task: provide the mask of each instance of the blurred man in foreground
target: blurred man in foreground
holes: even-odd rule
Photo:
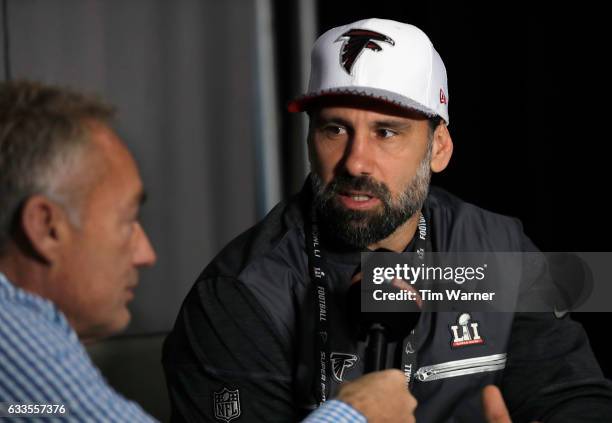
[[[125,145],[111,128],[112,109],[95,99],[72,91],[29,82],[0,83],[0,313],[0,416],[49,417],[63,416],[75,421],[111,421],[144,422],[153,420],[136,404],[127,400],[109,387],[89,358],[82,343],[103,338],[124,329],[130,320],[127,304],[133,298],[140,267],[154,265],[155,253],[138,219],[139,209],[145,198],[142,182],[135,162]],[[374,374],[346,386],[329,406],[310,416],[310,421],[360,421],[361,415],[404,422],[417,404],[403,387],[403,377],[398,370]]]
[[[131,318],[127,307],[138,281],[138,268],[153,265],[157,257],[138,220],[139,209],[145,197],[137,167],[130,153],[111,128],[112,109],[96,100],[78,93],[28,82],[4,83],[0,86],[0,232],[0,399],[9,415],[20,414],[28,417],[65,415],[75,420],[118,421],[152,421],[138,405],[125,399],[108,386],[89,358],[82,343],[106,337],[125,328]],[[21,405],[39,406],[29,410]]]

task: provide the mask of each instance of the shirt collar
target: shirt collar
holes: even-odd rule
[[[0,292],[8,291],[9,292],[13,290],[14,290],[14,286],[8,280],[4,273],[0,272]]]
[[[22,289],[15,285],[0,271],[0,300],[7,300],[21,305],[42,315],[45,319],[54,323],[61,327],[72,336],[77,337],[69,324],[65,316],[56,306],[52,301]]]

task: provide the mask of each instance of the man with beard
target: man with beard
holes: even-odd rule
[[[175,421],[217,420],[226,421],[238,416],[223,414],[224,394],[230,392],[245,421],[293,422],[339,391],[340,384],[364,374],[366,342],[358,335],[346,301],[349,286],[359,267],[361,252],[381,249],[399,252],[490,251],[534,251],[517,220],[486,211],[428,185],[431,173],[445,170],[454,149],[448,128],[448,93],[445,66],[427,36],[414,26],[386,20],[368,19],[329,30],[316,41],[312,54],[312,67],[308,93],[290,104],[290,112],[306,111],[310,118],[308,142],[312,173],[300,193],[288,202],[278,205],[263,221],[230,243],[205,269],[187,297],[164,349],[164,362]],[[612,405],[612,390],[595,361],[582,328],[568,317],[557,318],[551,313],[533,313],[423,312],[414,330],[399,341],[388,345],[387,367],[401,367],[410,381],[410,393],[420,402],[414,414],[418,422],[462,421],[471,422],[547,421],[605,421]],[[480,342],[453,348],[451,326],[472,322],[478,322]]]

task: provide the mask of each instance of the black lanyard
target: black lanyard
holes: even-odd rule
[[[305,225],[306,246],[309,262],[309,274],[315,288],[314,295],[317,313],[315,313],[315,323],[317,344],[315,361],[318,365],[319,371],[316,376],[315,395],[319,405],[326,401],[329,394],[330,366],[330,345],[329,341],[330,313],[328,305],[330,286],[320,243],[320,234],[315,207],[311,204],[310,216]],[[432,252],[431,237],[429,231],[430,221],[427,210],[423,206],[415,236],[414,250],[422,262],[425,258],[425,252]],[[412,369],[416,366],[416,352],[412,346],[414,341],[414,330],[404,341],[402,348],[402,367],[407,377],[407,382],[411,382]],[[409,374],[406,369],[410,369]]]
[[[310,215],[310,217],[307,221],[305,233],[306,239],[306,245],[309,261],[309,271],[311,280],[315,288],[315,301],[317,305],[315,314],[317,347],[316,351],[315,362],[319,364],[319,373],[316,375],[318,383],[315,384],[316,399],[320,405],[325,402],[329,393],[329,358],[330,354],[329,337],[329,321],[330,317],[327,305],[329,290],[329,284],[320,246],[319,230],[316,212],[313,205]]]
[[[406,386],[410,389],[414,381],[413,374],[415,373],[417,364],[417,352],[415,330],[413,329],[409,335],[402,341],[401,362],[401,368],[406,378]],[[421,262],[425,262],[425,254],[433,251],[430,230],[430,224],[431,220],[427,208],[423,207],[419,220],[418,226],[415,235],[416,238],[414,247],[414,251]]]

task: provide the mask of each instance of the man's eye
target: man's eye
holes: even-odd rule
[[[381,129],[378,129],[377,131],[377,135],[381,138],[390,138],[398,134],[394,131],[389,129],[383,129],[385,128]]]
[[[323,128],[323,129],[326,134],[332,136],[338,136],[346,134],[347,130],[343,127],[335,125],[329,125]]]

